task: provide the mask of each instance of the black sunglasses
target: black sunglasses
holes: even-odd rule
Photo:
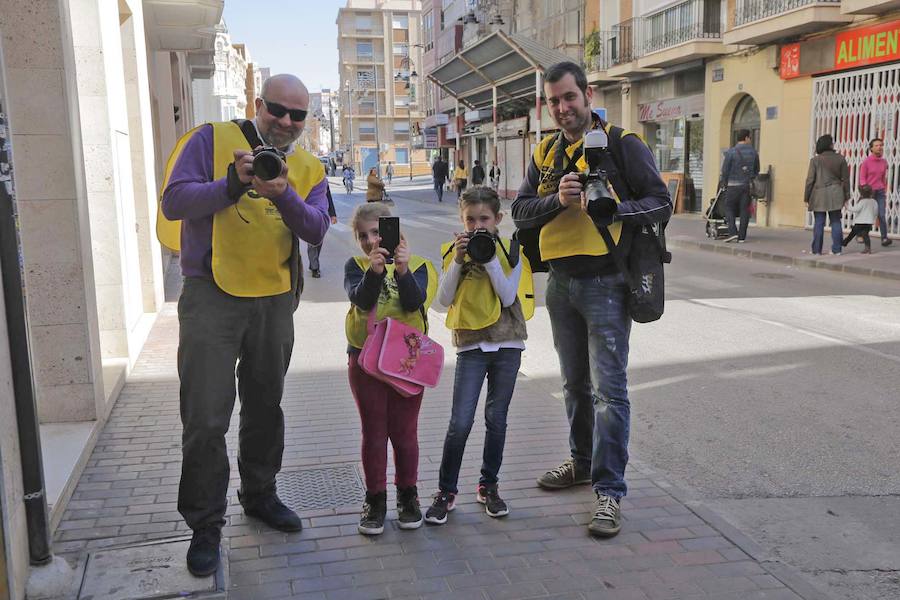
[[[308,110],[298,109],[290,109],[280,104],[263,99],[266,108],[269,113],[276,118],[282,118],[284,115],[289,113],[291,121],[297,122],[301,122],[305,120],[308,113]]]

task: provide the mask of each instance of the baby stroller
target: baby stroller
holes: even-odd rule
[[[728,228],[724,216],[726,188],[720,188],[715,196],[711,201],[704,215],[706,234],[708,238],[718,239],[728,236]]]
[[[382,202],[386,204],[388,204],[393,205],[394,203],[388,192],[385,190],[383,190]]]

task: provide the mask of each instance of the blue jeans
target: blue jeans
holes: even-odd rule
[[[627,465],[630,416],[626,373],[631,322],[626,309],[627,287],[621,274],[605,275],[587,278],[571,278],[551,268],[546,295],[546,302],[561,369],[565,404],[570,427],[570,444],[571,456],[580,468],[590,467],[592,485],[595,491],[620,499],[626,495],[625,469]]]
[[[874,197],[878,206],[879,230],[882,241],[886,240],[888,237],[889,225],[886,216],[886,194],[885,190],[874,190]]]
[[[467,439],[473,425],[479,397],[485,378],[488,384],[485,411],[485,422],[486,428],[480,484],[497,483],[504,450],[507,425],[507,415],[521,361],[521,349],[502,348],[494,352],[486,352],[476,349],[458,353],[457,358],[451,416],[443,448],[443,454],[439,472],[439,487],[443,492],[458,493],[458,478]]]
[[[840,253],[842,250],[842,236],[841,209],[826,212],[822,211],[818,211],[814,212],[814,223],[812,247],[813,254],[822,254],[824,239],[824,228],[827,215],[830,222],[832,243],[832,253]]]

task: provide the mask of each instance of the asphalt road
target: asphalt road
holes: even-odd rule
[[[633,325],[629,371],[632,418],[631,450],[633,458],[646,464],[730,521],[778,558],[795,566],[839,599],[900,598],[900,472],[897,468],[900,443],[900,286],[897,282],[736,258],[702,251],[675,249],[673,263],[667,269],[667,305],[665,317],[655,324]],[[459,229],[452,192],[438,205],[427,187],[395,187],[391,190],[402,228],[414,252],[439,263],[439,245]],[[545,387],[562,405],[558,369],[548,318],[542,303],[545,275],[537,275],[538,310],[529,324],[528,348],[523,356],[522,373]],[[343,262],[355,248],[347,223],[353,206],[365,199],[361,192],[347,196],[337,184],[334,188],[340,223],[329,235],[324,255],[326,277],[340,279]],[[507,218],[500,229],[511,233],[511,219]]]

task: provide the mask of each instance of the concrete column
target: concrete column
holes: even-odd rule
[[[625,79],[621,84],[621,128],[637,131],[638,124],[638,113],[637,94],[631,81]]]
[[[95,419],[102,392],[100,381],[100,359],[97,350],[97,317],[94,306],[93,271],[89,232],[85,221],[83,157],[78,137],[77,98],[72,94],[71,83],[76,77],[73,58],[66,53],[70,45],[66,8],[57,0],[37,0],[25,3],[14,0],[0,0],[0,33],[2,37],[17,200],[20,222],[39,415],[42,422],[82,421]]]

